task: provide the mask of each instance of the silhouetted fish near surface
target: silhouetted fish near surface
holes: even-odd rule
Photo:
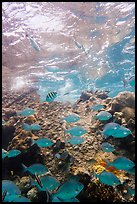
[[[113,152],[115,150],[114,146],[107,142],[103,142],[105,143],[102,143],[101,148],[104,152]]]
[[[82,45],[73,38],[73,40],[75,44],[77,47],[77,48],[82,49],[83,47],[83,45]]]
[[[28,167],[27,167],[23,164],[22,163],[23,171],[24,172],[28,171],[30,174],[35,175],[35,174],[38,175],[44,174],[48,172],[49,171],[47,167],[39,163],[37,163],[32,165]]]
[[[97,174],[96,173],[96,177],[99,178],[100,182],[104,184],[112,186],[116,186],[120,184],[121,184],[119,178],[118,180],[118,176],[117,178],[113,173],[105,171],[101,172],[103,173]]]
[[[107,167],[112,166],[119,170],[127,170],[132,169],[135,165],[135,163],[129,159],[125,157],[119,157],[112,162],[108,163]]]
[[[53,91],[54,92],[49,92],[46,97],[46,101],[48,102],[52,102],[57,96],[57,92]]]
[[[127,80],[125,79],[126,78],[122,79],[124,86],[125,88],[126,86],[129,82],[130,86],[135,87],[135,76],[133,76],[131,77]]]
[[[25,36],[29,39],[32,46],[35,50],[39,52],[40,51],[40,47],[39,46],[33,38],[28,36],[28,35]]]

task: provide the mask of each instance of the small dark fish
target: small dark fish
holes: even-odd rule
[[[61,149],[64,149],[65,145],[65,142],[61,142],[60,140],[57,140],[56,143],[53,144],[53,152],[57,152]]]
[[[37,182],[41,188],[43,187],[42,183],[38,175],[38,174],[35,173],[34,175]]]
[[[54,92],[50,92],[47,94],[46,101],[48,102],[52,102],[57,96],[57,92],[52,91]]]
[[[68,92],[63,95],[68,95],[70,93]]]
[[[5,190],[2,195],[2,202],[3,202],[6,196],[7,192],[7,190]]]

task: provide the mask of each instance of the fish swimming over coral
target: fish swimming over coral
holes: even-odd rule
[[[97,119],[99,120],[102,121],[110,120],[108,119],[112,118],[112,116],[109,112],[105,111],[102,111],[100,112],[92,118]]]
[[[15,157],[20,154],[22,153],[20,152],[22,151],[18,150],[13,149],[13,150],[8,151],[8,156],[7,154],[8,158]]]
[[[23,173],[28,172],[33,175],[37,174],[38,175],[44,174],[48,172],[49,171],[47,167],[39,163],[35,163],[35,164],[30,165],[32,166],[26,167],[23,163],[22,165],[23,169]]]
[[[20,189],[16,186],[14,182],[9,180],[2,180],[2,192],[3,194],[6,190],[7,192],[5,198],[10,194],[11,195],[21,195],[21,193]]]
[[[120,126],[115,132],[115,134],[114,132],[112,136],[115,138],[122,138],[126,137],[131,134],[132,134],[130,130],[127,128],[123,126]]]
[[[23,110],[18,112],[17,115],[28,116],[35,114],[36,111],[30,108],[27,108]]]
[[[46,97],[46,101],[48,102],[52,102],[57,96],[57,92],[55,91],[51,91],[53,92],[49,92]]]
[[[95,111],[102,110],[100,109],[104,108],[104,105],[100,104],[96,105],[94,105],[89,108]]]
[[[115,134],[117,130],[120,126],[118,123],[110,122],[111,123],[107,123],[104,127],[102,132],[101,133],[108,137],[109,136],[114,135]]]
[[[104,152],[113,152],[115,150],[114,146],[107,142],[103,142],[105,143],[102,143],[101,148]]]
[[[78,115],[74,114],[70,115],[69,115],[63,118],[63,120],[64,120],[69,123],[76,122],[81,119],[80,118]]]
[[[9,151],[7,151],[3,149],[2,150],[2,159],[5,159],[3,158],[8,157],[9,158],[19,156],[17,155],[21,154],[21,151],[19,150],[14,149]]]
[[[113,162],[108,163],[107,167],[108,165],[108,167],[111,166],[112,166],[119,170],[127,170],[132,169],[135,165],[135,163],[129,159],[125,157],[120,157],[116,158]]]
[[[25,123],[21,126],[23,126],[24,130],[29,131],[37,131],[41,129],[41,126],[37,124],[34,124],[30,125],[26,123]]]
[[[74,127],[73,127],[67,130],[64,131],[67,133],[69,133],[74,136],[81,136],[86,133],[88,132],[85,130],[80,126],[76,126]]]
[[[36,144],[40,147],[42,148],[47,147],[49,147],[53,145],[55,143],[51,142],[53,141],[48,138],[40,138],[40,139],[33,141],[32,145],[33,144]]]
[[[51,176],[44,176],[40,178],[40,180],[42,185],[41,188],[39,184],[38,186],[38,183],[32,180],[31,181],[31,185],[36,186],[37,187],[39,191],[45,191],[47,189],[50,191],[52,191],[59,187],[60,186],[60,182],[55,178]]]
[[[97,175],[96,173],[96,177],[99,178],[100,182],[104,184],[112,186],[116,186],[120,184],[121,184],[119,178],[118,180],[118,176],[117,178],[113,173],[105,171],[104,171],[99,174]]]
[[[77,181],[73,180],[69,180],[67,181],[62,185],[60,187],[55,194],[52,195],[52,199],[56,198],[57,196],[57,198],[65,200],[68,199],[74,198],[76,196],[83,190],[84,186],[83,184]]]
[[[67,140],[67,142],[71,143],[73,145],[77,145],[82,143],[86,140],[83,138],[79,137],[75,136],[75,137],[70,138],[72,139]]]

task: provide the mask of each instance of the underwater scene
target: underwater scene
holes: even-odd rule
[[[2,9],[2,202],[135,202],[135,2],[2,2]]]

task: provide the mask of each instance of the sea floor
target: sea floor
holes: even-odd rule
[[[21,190],[24,196],[34,202],[44,201],[40,198],[38,190],[34,187],[28,188],[27,186],[30,181],[28,174],[23,174],[18,166],[22,163],[28,166],[35,163],[43,163],[49,170],[50,174],[62,183],[69,179],[70,175],[77,175],[84,188],[77,197],[79,201],[92,202],[104,201],[111,202],[135,202],[135,198],[134,195],[127,195],[126,189],[127,185],[134,189],[135,187],[135,176],[124,171],[111,168],[107,170],[116,174],[122,183],[119,188],[106,185],[100,182],[95,176],[95,171],[102,171],[102,169],[107,169],[107,162],[112,161],[119,156],[123,156],[135,161],[135,144],[134,140],[135,136],[135,93],[125,92],[121,93],[116,97],[112,99],[107,97],[103,99],[98,95],[94,93],[90,93],[90,99],[83,101],[77,101],[73,106],[70,102],[64,103],[54,101],[50,103],[46,102],[41,103],[38,96],[35,91],[20,93],[9,93],[3,92],[2,101],[2,119],[4,120],[2,138],[2,147],[6,150],[19,149],[25,155],[22,160],[17,158],[16,165],[7,160],[6,163],[3,159],[3,165],[2,180],[12,180]],[[100,109],[110,112],[113,117],[109,121],[109,122],[113,122],[113,118],[118,123],[125,126],[131,130],[132,134],[125,138],[108,138],[107,142],[109,142],[115,146],[116,150],[115,152],[103,152],[100,147],[104,139],[101,133],[103,127],[108,121],[101,121],[94,118],[94,117],[99,111],[91,110],[91,106],[97,104],[103,104],[104,108]],[[66,141],[72,137],[69,133],[65,133],[65,130],[77,125],[83,127],[87,132],[80,137],[85,139],[82,144],[72,145]],[[34,141],[40,138],[48,138],[55,142],[53,146],[41,148],[32,149],[32,140]],[[36,123],[40,125],[41,129],[38,131],[25,131],[22,126],[23,123],[31,124]],[[72,114],[76,114],[81,118],[77,122],[69,123],[63,120],[64,117]],[[32,115],[27,117],[16,114],[26,108],[33,108],[36,112]],[[67,159],[61,159],[57,158],[56,154],[60,154],[67,151]]]

